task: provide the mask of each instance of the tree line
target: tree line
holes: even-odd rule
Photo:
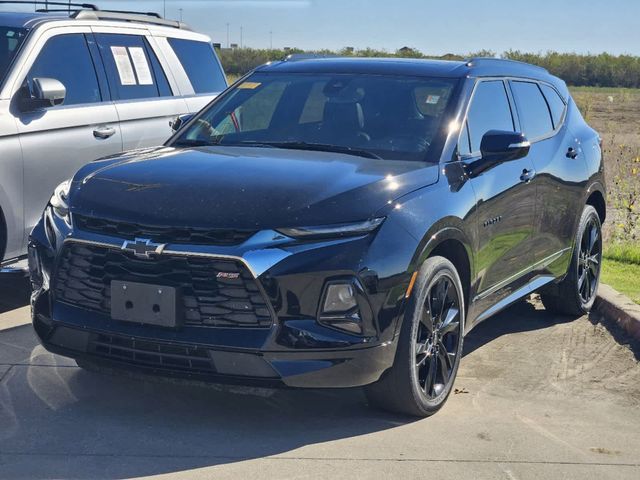
[[[640,57],[628,55],[560,53],[551,51],[544,53],[528,53],[516,50],[512,50],[501,53],[500,57],[534,64],[546,68],[550,73],[563,79],[570,86],[586,86],[640,88]],[[228,75],[239,76],[266,62],[284,59],[287,55],[309,53],[328,55],[369,57],[389,57],[422,58],[453,60],[461,60],[478,56],[495,57],[496,53],[487,49],[465,55],[448,54],[441,56],[427,55],[415,49],[405,48],[392,52],[367,48],[358,50],[347,48],[337,51],[323,50],[308,52],[298,49],[255,49],[251,48],[233,49],[223,49],[218,52],[222,63]]]

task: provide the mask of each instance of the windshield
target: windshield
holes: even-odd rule
[[[439,133],[445,111],[451,99],[456,80],[431,78],[349,74],[282,74],[256,73],[235,87],[202,113],[194,123],[173,143],[177,146],[225,145],[269,147],[330,151],[381,159],[425,161],[433,139]]]
[[[0,26],[0,82],[3,81],[15,53],[18,49],[26,35],[26,30],[21,28],[5,27]]]

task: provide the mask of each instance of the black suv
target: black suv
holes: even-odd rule
[[[372,404],[421,417],[438,411],[450,393],[460,361],[464,334],[484,319],[537,290],[548,308],[575,316],[590,311],[598,285],[602,247],[601,224],[605,218],[605,189],[600,138],[583,120],[564,83],[539,67],[496,59],[449,62],[416,60],[327,58],[281,61],[262,66],[236,83],[180,129],[164,147],[132,152],[90,163],[56,190],[30,240],[33,322],[42,344],[50,351],[76,359],[81,367],[103,370],[123,369],[218,382],[298,387],[365,387]]]

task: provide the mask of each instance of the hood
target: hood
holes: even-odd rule
[[[94,217],[152,225],[248,229],[265,229],[282,227],[322,225],[366,220],[390,202],[412,191],[436,182],[438,177],[438,166],[415,162],[376,160],[335,153],[248,147],[207,147],[188,149],[161,148],[134,152],[90,163],[76,174],[70,193],[71,212]]]

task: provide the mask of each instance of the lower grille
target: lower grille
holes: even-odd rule
[[[269,328],[272,323],[272,316],[266,300],[258,284],[244,264],[235,260],[169,255],[160,255],[149,258],[142,258],[115,248],[69,242],[65,245],[59,259],[53,282],[54,299],[71,305],[110,315],[111,307],[111,280],[118,280],[168,286],[178,288],[179,311],[183,314],[185,325],[209,327],[228,327]]]
[[[207,351],[196,347],[171,345],[105,334],[94,334],[90,340],[88,348],[88,353],[112,360],[123,361],[144,366],[175,370],[210,372],[216,371]]]

